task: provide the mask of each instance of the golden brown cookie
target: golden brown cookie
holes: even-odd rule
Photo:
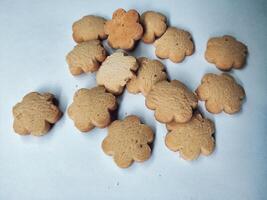
[[[206,109],[210,112],[215,114],[219,113],[223,111],[229,114],[237,113],[241,108],[242,102],[245,96],[245,92],[243,88],[238,84],[236,82],[234,78],[228,74],[222,73],[224,74],[218,75],[209,73],[202,78],[201,85],[197,88],[196,92],[200,100],[205,101]]]
[[[216,37],[209,39],[208,43],[207,44],[207,48],[205,53],[205,57],[208,62],[213,63],[220,69],[223,70],[229,70],[232,68],[239,69],[243,67],[246,61],[247,53],[247,46],[244,44],[238,41],[234,38],[234,37],[226,35],[222,37]]]
[[[182,158],[186,160],[192,160],[197,159],[200,154],[206,155],[210,155],[213,151],[215,146],[215,142],[212,136],[215,131],[214,123],[211,120],[203,118],[200,113],[195,113],[189,122],[184,123],[180,123],[172,122],[166,125],[169,131],[165,138],[165,143],[168,148],[173,151],[179,151]]]
[[[189,56],[193,54],[194,50],[194,46],[191,35],[190,33],[181,29],[176,28],[172,27],[169,27],[165,33],[157,40],[155,41],[154,46],[156,47],[156,51],[155,52],[158,57],[164,59],[168,58],[173,62],[177,63],[183,61],[185,57],[185,56]]]
[[[80,131],[85,132],[89,131],[95,127],[103,128],[108,126],[111,120],[110,111],[115,110],[117,106],[116,101],[116,97],[111,94],[106,92],[104,87],[99,86],[89,89],[79,89],[75,94],[73,99],[73,103],[69,106],[68,111],[70,118],[74,121],[75,125]]]
[[[107,21],[103,18],[98,16],[88,15],[89,16],[85,16],[74,23],[72,27],[73,31],[73,39],[78,43],[80,43],[86,41],[99,39],[101,40],[106,39],[107,36],[104,31],[104,26],[106,22]]]
[[[156,48],[156,55],[160,58],[169,58],[171,61],[176,63],[181,62],[184,60],[185,56],[189,56],[193,54],[194,50],[194,45],[190,33],[181,29],[175,28],[170,26],[167,30],[160,38],[155,41],[154,45]]]
[[[137,93],[142,92],[142,93],[145,97],[150,90],[151,90],[152,86],[158,82],[162,81],[167,79],[167,75],[165,71],[164,70],[164,66],[161,62],[157,60],[153,60],[143,57],[138,59],[139,67],[137,73],[137,75],[132,78],[127,84],[127,90],[131,93]]]
[[[105,153],[112,156],[115,162],[118,166],[122,168],[126,168],[130,166],[133,161],[142,162],[148,159],[151,154],[151,150],[149,144],[153,142],[154,135],[150,127],[144,124],[141,124],[140,119],[136,116],[130,115],[132,116],[128,116],[123,120],[117,120],[112,123],[108,128],[108,133],[107,137],[103,140],[102,144],[102,148]]]
[[[162,14],[157,12],[151,11],[147,11],[141,15],[141,23],[143,26],[144,30],[144,34],[142,38],[143,42],[148,43],[152,43],[156,40],[155,39],[159,37],[166,31],[167,27],[166,21],[167,21],[166,17]]]
[[[138,64],[136,60],[133,56],[129,56],[125,53],[120,51],[118,51],[107,57],[105,61],[102,64],[98,71],[96,76],[97,84],[105,86],[106,89],[114,94],[120,94],[123,90],[124,87],[129,80],[134,77],[134,75],[133,71],[136,71],[138,68]]]
[[[13,127],[15,132],[21,135],[28,135],[30,134],[36,136],[41,136],[47,133],[51,127],[51,125],[56,123],[60,119],[61,115],[61,111],[59,109],[55,104],[55,99],[53,95],[49,93],[45,93],[41,94],[36,92],[32,92],[23,97],[22,102],[16,104],[13,108],[13,112],[14,120]]]
[[[107,22],[104,28],[105,32],[108,36],[108,42],[111,47],[116,49],[120,48],[121,49],[129,50],[133,48],[136,40],[137,41],[142,37],[143,31],[142,25],[139,22],[139,15],[137,11],[135,10],[130,10],[127,12],[123,9],[117,9],[113,14],[112,20],[108,21]]]
[[[190,120],[192,116],[193,111],[197,106],[198,100],[194,93],[189,90],[184,84],[176,80],[170,81],[172,82],[164,81],[160,82],[154,85],[151,90],[146,97],[146,106],[150,109],[155,110],[155,118],[160,122],[164,123],[168,123],[174,120],[176,122],[184,123]]]
[[[101,44],[102,43],[98,40],[90,40],[92,41],[83,42],[75,46],[73,50],[69,52],[66,58],[66,60],[69,66],[69,69],[72,75],[79,75],[83,73],[92,72],[94,72],[98,70],[100,63],[104,61],[107,55],[105,50]]]

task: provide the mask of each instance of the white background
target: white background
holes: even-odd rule
[[[165,1],[161,0],[119,1],[104,0],[90,1],[75,0],[63,1],[0,0],[0,170],[0,200],[37,200],[134,199],[208,200],[220,199],[225,200],[251,200],[266,199],[267,191],[267,105],[266,101],[267,95],[267,1],[212,1]],[[12,129],[12,108],[29,91],[49,92],[54,93],[59,100],[62,111],[66,111],[67,106],[71,103],[73,94],[78,88],[95,86],[95,74],[89,74],[76,77],[71,76],[64,58],[75,44],[71,36],[71,24],[86,14],[96,14],[111,19],[112,12],[120,7],[127,9],[136,9],[141,13],[146,10],[160,11],[167,16],[170,25],[186,29],[192,33],[196,47],[196,52],[182,63],[176,64],[164,59],[170,78],[181,80],[193,90],[198,86],[203,75],[208,72],[221,73],[213,65],[206,62],[203,57],[207,41],[210,37],[231,34],[248,46],[249,54],[246,67],[241,70],[233,70],[231,73],[245,89],[247,96],[240,113],[232,116],[226,114],[212,115],[206,112],[201,103],[203,114],[214,120],[216,127],[216,151],[209,157],[200,156],[198,160],[191,162],[183,161],[177,153],[169,151],[164,144],[165,126],[155,121],[153,113],[144,106],[144,97],[140,95],[132,95],[126,92],[121,99],[119,114],[120,119],[129,114],[139,115],[141,119],[155,130],[156,136],[153,152],[151,159],[141,164],[136,163],[127,169],[121,169],[116,166],[111,157],[105,155],[101,148],[101,142],[107,133],[105,129],[95,129],[87,134],[80,134],[66,114],[47,135],[41,138],[18,136]],[[132,55],[155,58],[153,45],[147,45],[140,43]]]

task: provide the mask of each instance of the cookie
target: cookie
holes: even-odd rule
[[[137,93],[142,92],[142,93],[145,97],[151,89],[154,84],[156,83],[167,79],[167,75],[165,71],[164,70],[164,66],[161,62],[157,60],[153,60],[146,58],[143,57],[138,59],[139,67],[137,73],[137,75],[132,78],[127,84],[127,90],[131,93]]]
[[[96,75],[96,80],[98,85],[106,86],[104,87],[110,92],[116,94],[120,94],[123,90],[124,87],[130,79],[134,77],[134,75],[133,71],[135,71],[138,69],[138,65],[137,61],[133,56],[129,56],[125,53],[120,51],[118,51],[107,57],[105,61],[103,62]]]
[[[75,94],[73,99],[73,103],[69,106],[68,110],[68,114],[70,118],[74,121],[75,126],[82,132],[86,132],[96,127],[103,128],[109,125],[111,121],[110,111],[115,110],[117,106],[116,101],[116,97],[111,94],[106,92],[104,87],[98,86],[100,87],[96,87],[89,89],[79,89]]]
[[[186,160],[193,160],[198,158],[200,154],[206,155],[210,155],[213,151],[215,146],[215,142],[212,136],[215,131],[214,123],[211,120],[203,118],[200,113],[195,113],[192,118],[188,122],[184,123],[180,123],[172,122],[167,124],[167,128],[169,131],[165,138],[165,143],[168,148],[173,151],[179,151],[181,157]]]
[[[156,40],[155,39],[159,37],[166,31],[167,27],[166,21],[167,21],[166,17],[162,14],[157,12],[151,11],[146,11],[146,12],[142,14],[140,19],[141,23],[143,26],[144,30],[144,34],[142,38],[142,41],[146,43],[152,43]]]
[[[169,27],[166,31],[159,39],[155,41],[154,45],[156,49],[155,51],[156,55],[160,58],[166,59],[169,58],[172,62],[177,63],[178,63],[184,60],[185,56],[189,56],[193,54],[194,50],[194,46],[191,35],[190,33],[181,29],[176,28],[172,27]]]
[[[145,100],[146,106],[150,109],[155,110],[155,118],[160,122],[164,123],[168,123],[174,120],[176,122],[184,123],[190,120],[192,116],[193,111],[197,106],[198,100],[194,93],[189,90],[184,84],[176,80],[170,81],[172,82],[164,81],[160,82],[154,85],[151,90],[146,97],[146,102]]]
[[[143,33],[143,29],[141,24],[139,22],[139,15],[137,11],[135,10],[130,10],[127,12],[123,9],[117,9],[113,14],[112,20],[108,21],[107,22],[104,27],[105,32],[108,36],[108,42],[111,47],[116,49],[121,48],[119,49],[129,50],[133,48],[136,40],[142,39],[141,38]]]
[[[209,73],[202,78],[201,85],[197,88],[196,92],[200,100],[205,101],[206,109],[210,112],[215,114],[219,113],[223,111],[229,114],[237,113],[241,108],[242,102],[245,96],[245,92],[243,88],[238,84],[236,82],[234,78],[228,74],[222,73],[224,74],[218,75]]]
[[[73,50],[66,55],[66,60],[69,66],[69,69],[72,75],[79,75],[83,73],[92,72],[94,72],[98,70],[100,63],[104,61],[106,57],[106,52],[101,43],[99,40],[93,40],[89,41],[83,42],[75,46]]]
[[[74,23],[72,27],[73,31],[73,39],[78,43],[80,43],[86,41],[99,39],[101,40],[106,39],[107,36],[104,31],[104,26],[107,20],[101,17],[92,15],[87,15],[89,16],[85,16]]]
[[[237,41],[234,37],[227,35],[226,35],[222,37],[216,37],[209,39],[208,43],[207,44],[207,48],[205,53],[205,57],[208,62],[213,63],[220,69],[223,70],[229,70],[233,68],[238,69],[242,68],[245,64],[248,50],[247,51],[247,46],[239,41]]]
[[[117,120],[112,123],[108,128],[108,133],[107,137],[103,140],[102,144],[102,148],[105,153],[112,156],[115,162],[118,166],[122,168],[126,168],[130,166],[133,161],[142,162],[150,158],[151,153],[151,149],[149,144],[153,142],[154,136],[152,130],[148,125],[142,124],[137,116],[133,116],[128,116],[123,120]]]
[[[52,125],[56,123],[60,118],[62,113],[59,109],[55,104],[55,99],[53,95],[49,93],[45,93],[41,94],[36,92],[32,92],[23,97],[22,102],[16,104],[13,108],[13,112],[14,120],[13,127],[15,132],[21,135],[28,135],[30,134],[36,136],[40,136],[44,135],[48,132]]]

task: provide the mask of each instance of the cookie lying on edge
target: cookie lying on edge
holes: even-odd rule
[[[41,94],[36,92],[31,92],[23,97],[23,101],[17,104],[13,107],[13,112],[14,120],[13,127],[16,133],[23,135],[28,135],[30,134],[36,136],[42,136],[48,132],[52,124],[55,124],[60,118],[62,114],[58,107],[55,104],[55,99],[53,95],[49,93],[45,93]]]
[[[238,41],[233,37],[231,36],[226,35],[222,37],[216,37],[209,39],[208,43],[207,44],[207,48],[205,53],[205,57],[208,62],[213,63],[220,69],[223,70],[229,70],[233,68],[238,69],[242,68],[245,64],[248,50],[246,45]]]
[[[223,111],[229,114],[233,114],[237,112],[241,109],[242,101],[245,97],[245,92],[243,88],[238,84],[236,82],[234,78],[228,74],[224,73],[220,75],[210,73],[203,76],[201,81],[201,85],[197,88],[196,92],[200,100],[205,101],[206,109],[210,112],[215,114],[219,113]]]
[[[124,87],[130,79],[131,79],[135,76],[133,72],[134,70],[135,72],[138,68],[138,64],[136,58],[132,56],[128,56],[125,52],[117,51],[106,58],[106,59],[102,64],[99,69],[96,75],[96,80],[98,85],[102,85],[103,86],[110,92],[114,94],[119,94],[123,92]]]
[[[122,168],[126,168],[130,166],[133,161],[142,162],[150,158],[151,153],[151,149],[149,144],[153,142],[154,136],[151,128],[147,125],[141,124],[140,120],[137,116],[128,116],[123,120],[117,120],[112,123],[108,128],[108,133],[107,137],[103,140],[102,144],[102,148],[105,153],[112,156],[115,162],[118,166]]]
[[[160,122],[164,123],[168,123],[174,120],[176,122],[184,123],[190,120],[192,116],[193,110],[197,107],[198,101],[196,95],[192,92],[181,82],[176,80],[172,80],[171,82],[165,81],[160,82],[154,85],[151,90],[146,97],[146,102],[145,100],[146,106],[150,109],[155,110],[155,118]]]
[[[146,43],[152,43],[156,40],[155,39],[159,37],[166,31],[167,27],[166,21],[167,21],[166,17],[162,14],[157,12],[151,11],[145,11],[141,16],[141,23],[143,26],[144,30],[144,34],[142,38],[142,41]]]
[[[160,58],[166,59],[169,58],[172,62],[177,63],[181,62],[184,60],[185,56],[189,56],[193,54],[194,50],[194,44],[192,40],[192,37],[190,33],[181,29],[176,28],[172,27],[169,27],[165,33],[158,39],[155,41],[154,45],[156,49],[155,51],[156,55]]]
[[[69,106],[68,111],[69,117],[74,121],[75,125],[80,131],[85,132],[89,131],[95,127],[103,128],[109,125],[111,121],[110,111],[115,110],[117,106],[116,101],[116,97],[111,94],[106,92],[104,87],[98,86],[100,87],[96,87],[89,89],[79,89],[75,94],[73,99],[73,103]]]
[[[139,67],[137,73],[137,75],[132,78],[127,84],[127,90],[131,93],[137,93],[142,92],[142,93],[145,97],[151,89],[153,85],[159,82],[167,79],[167,75],[165,71],[164,66],[161,62],[157,60],[153,60],[143,57],[142,57],[138,59]]]
[[[73,39],[78,43],[91,40],[99,39],[101,40],[106,39],[107,36],[104,31],[104,26],[106,22],[107,21],[103,18],[98,16],[91,15],[87,15],[89,16],[85,16],[74,23],[72,27],[73,31]]]
[[[108,36],[108,42],[111,47],[117,49],[131,50],[134,46],[135,42],[141,38],[143,34],[143,30],[142,26],[139,22],[139,15],[137,11],[135,10],[130,10],[127,12],[123,9],[118,9],[113,13],[112,20],[107,21],[104,27],[104,31]]]
[[[184,123],[180,123],[172,122],[167,124],[166,126],[169,131],[165,138],[165,143],[168,148],[173,151],[179,151],[182,158],[186,160],[193,160],[197,158],[201,154],[205,155],[209,155],[213,152],[215,144],[214,138],[211,136],[214,134],[215,130],[214,124],[211,120],[203,118],[200,113],[195,113],[189,122]]]
[[[93,72],[97,71],[100,65],[105,59],[107,55],[105,54],[107,54],[104,48],[99,40],[90,40],[92,41],[83,42],[75,46],[73,50],[66,55],[66,60],[69,66],[69,69],[72,75],[79,75],[83,73],[92,72]]]

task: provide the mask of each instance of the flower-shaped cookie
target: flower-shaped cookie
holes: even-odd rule
[[[153,143],[154,135],[150,127],[146,125],[142,124],[137,116],[127,116],[123,121],[118,120],[114,121],[108,128],[108,136],[103,140],[102,147],[103,151],[107,154],[113,156],[114,161],[118,166],[122,168],[126,168],[130,166],[133,161],[142,162],[148,159],[151,154],[151,150],[148,144]]]
[[[90,40],[92,41],[83,42],[75,46],[73,50],[69,52],[66,58],[67,64],[68,62],[70,72],[74,75],[79,75],[83,73],[90,72],[94,72],[98,70],[100,63],[104,61],[106,57],[106,52],[101,43],[99,40]]]
[[[51,127],[51,125],[56,123],[60,119],[61,115],[61,111],[59,109],[55,104],[55,99],[53,95],[49,93],[40,94],[36,92],[32,92],[24,96],[22,101],[14,106],[13,109],[14,122],[13,125],[15,132],[21,135],[28,135],[30,134],[36,136],[41,136],[48,132]]]
[[[89,89],[81,89],[76,92],[73,99],[73,102],[68,109],[68,113],[70,117],[74,122],[76,127],[82,132],[86,132],[96,127],[102,128],[107,127],[111,120],[110,111],[115,110],[117,106],[116,101],[116,97],[111,94],[106,92],[104,87],[98,86],[100,87],[96,87]]]
[[[142,25],[139,22],[139,15],[137,11],[135,10],[130,10],[127,12],[123,9],[117,9],[113,14],[112,20],[106,22],[105,26],[104,27],[105,32],[108,36],[108,42],[110,46],[116,49],[120,48],[121,49],[129,50],[133,48],[136,40],[137,41],[142,37],[143,31]]]
[[[156,48],[156,52],[155,50],[156,55],[160,58],[164,58],[164,59],[168,58],[173,62],[177,63],[183,61],[185,57],[185,56],[189,56],[193,54],[194,50],[194,45],[190,33],[186,31],[172,27],[169,27],[165,33],[157,40],[155,41],[154,45]]]
[[[139,67],[137,73],[138,74],[127,83],[127,90],[131,93],[137,93],[142,92],[142,93],[145,97],[151,89],[153,85],[159,82],[167,79],[167,75],[165,71],[164,70],[164,66],[160,61],[156,60],[151,60],[147,58],[143,57],[138,59]]]
[[[142,40],[146,43],[153,43],[157,37],[159,37],[166,31],[167,27],[166,21],[166,17],[160,13],[152,11],[147,11],[141,15],[141,24],[143,25],[144,29],[144,34]]]
[[[209,39],[207,46],[206,52],[205,53],[205,57],[208,62],[213,63],[220,69],[223,70],[229,70],[232,68],[239,69],[244,66],[245,62],[246,62],[247,52],[248,51],[246,45],[238,41],[234,38],[234,37],[226,35],[222,37],[217,37]]]
[[[214,139],[212,136],[215,131],[214,123],[211,120],[203,118],[200,113],[195,113],[189,122],[185,123],[180,123],[172,122],[167,124],[167,128],[170,132],[166,135],[165,142],[166,146],[173,151],[179,151],[182,158],[186,160],[193,160],[197,158],[201,154],[205,155],[209,155],[213,152],[215,144]]]
[[[235,79],[231,76],[225,73],[220,75],[213,74],[209,73],[210,74],[206,74],[202,79],[201,84],[197,89],[196,92],[200,100],[205,101],[205,105],[207,110],[212,113],[216,114],[221,112],[223,111],[229,114],[232,114],[237,112],[241,109],[242,101],[242,100],[245,96],[245,92],[243,88],[238,84],[236,83]]]
[[[74,23],[72,27],[73,31],[73,39],[78,43],[80,43],[86,41],[98,39],[106,39],[107,36],[104,31],[104,27],[106,20],[103,18],[98,16],[88,15],[90,16],[85,16],[79,20]]]
[[[134,57],[126,55],[124,52],[118,51],[107,57],[105,61],[102,64],[96,75],[97,84],[105,86],[105,87],[108,91],[113,93],[116,94],[120,94],[123,90],[124,87],[129,80],[134,77],[134,75],[133,71],[135,71],[138,69],[138,65],[137,61]]]
[[[172,121],[183,123],[188,121],[191,119],[193,111],[197,106],[198,101],[197,98],[193,92],[189,91],[187,87],[182,83],[176,80],[170,81],[172,82],[164,81],[160,82],[154,85],[151,90],[146,97],[146,106],[150,109],[155,110],[155,118],[160,122],[164,123],[168,123]]]

